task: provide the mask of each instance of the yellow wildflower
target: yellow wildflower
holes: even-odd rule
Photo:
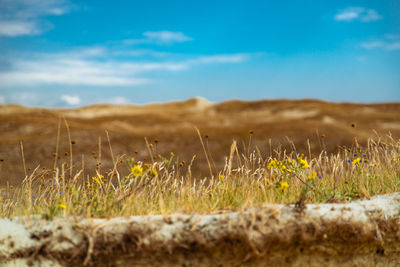
[[[141,176],[143,173],[143,169],[142,167],[138,165],[133,165],[135,166],[131,168],[131,174],[136,177],[139,176]]]
[[[317,173],[318,172],[314,171],[312,173],[308,175],[308,179],[315,179],[317,177]]]
[[[267,168],[269,170],[272,168],[276,168],[277,166],[277,161],[278,160],[274,159],[268,163]]]
[[[305,160],[301,158],[300,157],[299,162],[302,166],[303,168],[308,169],[309,167],[308,162]]]
[[[57,206],[63,209],[67,209],[67,206],[64,204],[61,203]]]
[[[360,159],[362,158],[358,157],[352,161],[352,165],[357,164],[362,160]]]
[[[394,158],[393,161],[395,161],[395,162],[399,160],[399,158]]]
[[[105,177],[101,174],[97,174],[97,175],[92,177],[92,181],[100,185],[103,184],[104,184],[103,178]]]
[[[219,177],[219,178],[222,182],[224,178],[224,174],[220,174]]]
[[[280,182],[280,191],[281,189],[284,193],[286,191],[289,186],[287,182]]]
[[[153,176],[158,176],[158,173],[153,167],[152,172]]]

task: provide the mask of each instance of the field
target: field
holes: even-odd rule
[[[319,228],[307,207],[312,202],[322,209],[345,209],[341,203],[357,200],[367,201],[374,196],[398,192],[400,187],[400,104],[394,103],[364,105],[343,103],[331,103],[313,100],[290,101],[284,100],[249,102],[235,101],[213,104],[198,98],[182,102],[141,106],[116,106],[100,105],[71,110],[53,110],[12,106],[0,106],[0,127],[2,131],[0,141],[1,217],[29,217],[50,220],[77,218],[82,219],[123,217],[127,219],[133,215],[162,215],[164,223],[175,224],[173,214],[219,216],[229,224],[231,214],[241,214],[253,209],[263,210],[266,204],[291,204],[296,214],[304,214],[304,219],[293,215],[294,219],[313,226],[320,234],[305,238],[309,232],[296,224],[288,232],[288,236],[276,236],[278,244],[316,242],[328,232],[339,239],[326,239],[326,247],[349,241],[352,236],[359,235],[359,242],[365,245],[366,252],[384,249],[397,255],[398,234],[390,235],[399,231],[398,220],[390,219],[374,228],[381,215],[361,224],[355,216],[338,223],[341,214],[337,213],[332,227],[327,221]],[[224,237],[245,247],[247,256],[239,252],[241,258],[265,257],[265,244],[258,246],[241,239],[250,238],[247,225],[243,231],[243,236]],[[80,257],[88,264],[98,263],[90,250],[95,234],[90,234],[85,242],[88,252]],[[385,246],[371,241],[371,232],[387,233]],[[271,215],[257,227],[261,233],[266,234],[265,223],[271,224]],[[301,237],[291,230],[297,227],[307,233]],[[277,217],[286,216],[285,206],[280,206]],[[218,248],[227,249],[220,242],[215,241]],[[96,253],[105,255],[98,246]],[[318,251],[321,261],[325,252]],[[350,222],[353,228],[343,230]],[[172,248],[181,252],[179,244]],[[159,226],[147,229],[152,233]],[[395,214],[399,205],[393,205]],[[269,213],[276,208],[267,208]],[[313,250],[305,250],[312,254]]]

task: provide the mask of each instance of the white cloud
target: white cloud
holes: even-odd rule
[[[378,41],[365,42],[361,44],[362,47],[369,50],[374,49],[381,49],[385,50],[390,51],[400,50],[400,41],[389,42],[380,40]]]
[[[5,97],[0,95],[0,104],[4,104],[5,102]]]
[[[365,49],[369,50],[374,49],[380,49],[388,51],[393,51],[400,50],[400,35],[398,34],[385,34],[383,39],[377,40],[362,43],[361,46]]]
[[[349,7],[345,9],[336,14],[334,18],[337,21],[343,21],[350,22],[356,20],[358,20],[362,22],[369,22],[378,20],[382,19],[382,16],[378,14],[378,12],[373,9],[369,9],[362,7]]]
[[[133,39],[125,40],[125,44],[151,44],[166,45],[170,45],[176,43],[180,43],[189,41],[193,40],[191,37],[187,36],[181,32],[163,31],[148,31],[143,33],[144,38],[140,39]]]
[[[13,37],[27,35],[37,35],[52,27],[49,22],[43,21],[42,17],[49,16],[57,16],[62,15],[69,11],[70,7],[67,1],[61,0],[0,0],[0,36]]]
[[[161,31],[154,32],[152,31],[147,31],[149,32],[144,32],[143,35],[149,39],[157,43],[164,44],[169,44],[183,42],[191,41],[193,39],[192,38],[185,35],[181,32]]]
[[[189,63],[198,64],[222,63],[239,63],[247,60],[250,56],[251,55],[247,54],[242,53],[240,54],[224,54],[208,56],[204,56],[191,60],[189,60]]]
[[[35,35],[40,33],[41,32],[39,28],[37,26],[35,22],[27,21],[0,21],[0,36],[5,36],[12,37],[24,35]]]
[[[62,100],[67,104],[72,106],[79,105],[79,104],[81,101],[81,100],[79,96],[63,95],[61,96],[61,100]]]
[[[120,105],[129,104],[130,102],[127,98],[119,96],[112,98],[107,102],[114,104]]]
[[[171,56],[172,54],[167,52],[163,52],[147,49],[135,49],[137,50],[118,51],[114,51],[113,50],[112,55],[119,56],[124,56],[139,57],[143,56],[160,57],[164,57]]]
[[[151,73],[162,71],[176,72],[186,70],[198,65],[205,64],[228,64],[244,62],[250,58],[253,54],[227,54],[200,56],[196,57],[192,56],[176,61],[147,61],[147,62],[124,59],[117,60],[113,53],[102,47],[88,47],[62,53],[52,53],[38,54],[30,58],[10,59],[9,68],[4,70],[0,71],[0,86],[6,87],[15,86],[30,86],[52,84],[66,85],[103,86],[136,86],[152,82],[152,78],[148,78]]]

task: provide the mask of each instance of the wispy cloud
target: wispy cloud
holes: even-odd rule
[[[0,104],[4,104],[5,102],[5,97],[0,95]]]
[[[181,32],[163,31],[148,31],[143,33],[144,38],[138,39],[131,39],[125,40],[126,45],[127,44],[151,44],[166,45],[170,45],[176,43],[180,43],[189,41],[193,40],[191,37],[187,36]]]
[[[0,36],[13,37],[25,35],[36,35],[41,33],[52,27],[50,23],[41,19],[42,17],[49,16],[58,16],[64,14],[69,11],[70,7],[69,2],[62,0],[0,0]]]
[[[362,43],[361,46],[365,49],[369,50],[376,49],[380,49],[388,51],[395,51],[400,50],[400,35],[398,34],[386,34],[383,39],[366,42]]]
[[[117,86],[138,85],[148,82],[143,78],[137,78],[133,76],[135,66],[113,62],[100,62],[90,59],[84,59],[63,57],[56,55],[53,59],[49,54],[46,58],[42,59],[20,60],[13,63],[13,69],[8,71],[4,71],[0,73],[0,85],[7,86],[18,85],[31,86],[29,85],[48,84],[78,85],[101,86]]]
[[[168,52],[158,51],[153,50],[149,49],[137,49],[133,50],[123,50],[111,51],[112,55],[117,56],[139,57],[147,56],[154,57],[162,58],[163,57],[171,56],[172,54]]]
[[[112,98],[107,101],[108,103],[120,105],[128,104],[131,102],[126,98],[121,96],[117,96]]]
[[[68,95],[62,95],[60,99],[68,105],[73,106],[79,105],[81,101],[80,97],[75,95],[74,96]]]
[[[45,84],[76,85],[93,86],[136,86],[152,82],[151,73],[158,71],[183,71],[200,64],[230,64],[244,62],[250,58],[251,54],[242,53],[238,54],[207,55],[203,56],[192,56],[179,60],[166,60],[138,61],[130,60],[126,58],[122,59],[115,58],[115,51],[111,52],[104,48],[100,47],[93,47],[59,53],[38,54],[30,58],[15,59],[11,59],[9,63],[11,67],[6,70],[0,71],[0,86],[8,87],[17,85],[30,86]]]
[[[238,53],[240,54],[226,54],[207,56],[203,56],[193,59],[189,60],[188,63],[193,64],[201,64],[222,63],[239,63],[247,60],[250,56],[250,54],[242,53]]]
[[[400,50],[400,41],[391,42],[383,41],[373,41],[369,42],[365,42],[361,44],[362,47],[369,50],[372,49],[381,49],[389,51]]]
[[[185,42],[193,40],[192,39],[192,38],[185,35],[181,32],[161,31],[156,32],[152,31],[147,31],[149,32],[144,32],[143,35],[148,38],[148,39],[157,43],[164,44],[168,44]]]
[[[39,28],[36,24],[36,23],[24,21],[20,21],[16,20],[17,21],[0,21],[0,36],[5,36],[12,37],[24,35],[35,35],[40,33],[41,32]]]
[[[382,19],[382,17],[376,10],[363,7],[349,7],[343,10],[342,10],[335,15],[334,18],[337,21],[341,21],[350,22],[356,20],[363,22],[369,22],[378,20]]]

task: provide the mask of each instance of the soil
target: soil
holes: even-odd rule
[[[218,214],[196,214],[190,215],[180,214],[139,216],[127,218],[97,219],[69,218],[56,218],[49,220],[40,217],[0,219],[0,262],[5,266],[169,266],[400,266],[400,193],[375,196],[369,200],[362,200],[341,204],[305,204],[301,209],[294,205],[268,205],[243,211]]]

